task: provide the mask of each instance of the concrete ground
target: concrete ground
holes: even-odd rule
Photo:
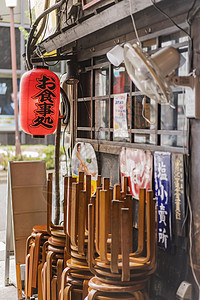
[[[10,283],[14,285],[7,286],[5,288],[5,252],[6,230],[6,211],[7,189],[7,173],[1,171],[0,174],[0,209],[1,213],[0,222],[0,300],[17,300],[17,290],[15,286],[13,286],[16,285],[16,281],[15,266],[14,256],[11,256],[10,261],[10,270],[9,275],[10,279]]]

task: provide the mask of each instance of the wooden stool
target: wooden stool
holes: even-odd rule
[[[38,299],[41,299],[41,272],[42,256],[43,246],[47,240],[49,236],[47,232],[47,226],[45,225],[37,225],[39,226],[34,226],[32,230],[31,236],[28,237],[26,245],[26,257],[25,278],[25,294],[27,298],[31,297],[33,292],[33,288],[37,288],[38,286]]]

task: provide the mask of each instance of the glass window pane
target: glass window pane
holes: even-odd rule
[[[134,142],[137,143],[151,144],[155,144],[155,135],[153,134],[134,134]]]
[[[175,93],[174,96],[174,102],[175,108],[170,107],[169,105],[161,105],[161,129],[172,130],[177,130],[177,93]]]
[[[155,127],[155,116],[156,102],[152,100],[145,96],[140,95],[142,96],[137,96],[133,97],[134,104],[133,109],[133,118],[134,128],[137,129],[154,129]]]
[[[108,95],[109,85],[109,71],[107,66],[106,68],[102,68],[97,70],[95,70],[95,96],[103,96]]]
[[[178,120],[177,129],[180,130],[186,130],[187,128],[187,119],[185,115],[185,104],[184,106],[185,99],[185,95],[184,93],[180,93],[179,95],[178,93],[178,109],[177,107]]]
[[[84,138],[91,139],[91,132],[89,131],[82,131],[78,130],[77,133],[77,138]]]
[[[130,92],[130,89],[131,81],[126,70],[124,66],[119,66],[121,67],[115,68],[117,67],[113,68],[113,94],[118,94],[123,93]]]
[[[182,57],[183,61],[185,58],[185,62],[178,68],[178,75],[181,76],[188,75],[189,71],[188,73],[188,64],[189,66],[188,61],[188,52],[182,52],[181,55],[183,58]]]
[[[78,96],[79,98],[90,97],[91,95],[91,72],[86,72],[88,73],[81,73],[80,76],[80,80],[78,86]]]
[[[85,101],[81,102],[78,102],[77,108],[78,106],[77,125],[79,127],[87,127],[91,126],[91,105],[90,101]]]
[[[95,103],[95,138],[98,139],[108,139],[108,132],[102,131],[103,128],[108,128],[109,120],[109,113],[108,104],[108,100],[96,100]]]
[[[1,51],[0,62],[0,69],[11,69],[11,54],[10,35],[10,28],[8,27],[0,27],[0,47]],[[16,57],[17,69],[20,69],[21,54],[20,51],[20,33],[19,29],[15,28],[16,47]]]
[[[10,78],[0,78],[0,114],[3,115],[14,115],[14,103],[11,95],[13,90],[12,85],[12,79]]]

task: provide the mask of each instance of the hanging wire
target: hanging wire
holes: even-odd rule
[[[190,160],[190,134],[191,130],[190,126],[190,122],[188,119],[187,124],[187,141],[188,153],[186,153],[186,147],[184,147],[184,167],[186,178],[186,196],[187,202],[188,204],[186,213],[182,226],[182,231],[185,224],[186,223],[188,216],[188,212],[189,214],[189,256],[192,273],[199,292],[199,296],[198,299],[200,300],[200,284],[198,280],[194,269],[194,265],[192,255],[193,244],[192,239],[192,234],[193,214],[191,205],[190,192]],[[185,100],[185,88],[183,88],[183,109],[185,120],[187,119],[186,115]],[[183,130],[183,143],[184,141],[184,136],[185,130]]]
[[[196,0],[194,0],[192,5],[190,9],[188,10],[187,17],[186,18],[189,25],[191,25],[191,18],[190,20],[189,16],[194,7],[196,3]]]
[[[29,0],[29,9],[30,23],[30,27],[32,27],[32,17],[31,4],[31,0]]]
[[[40,49],[40,47],[38,43],[36,50],[36,51],[41,59],[43,60],[43,64],[47,64],[45,65],[52,67],[50,66],[54,66],[58,64],[59,62],[59,60],[52,64],[47,63],[47,61],[45,61],[45,58]]]
[[[130,15],[132,20],[133,25],[135,33],[139,46],[141,47],[141,42],[139,38],[138,33],[135,22],[132,12],[132,5],[131,0],[129,0]]]
[[[176,23],[171,17],[156,5],[155,0],[151,0],[152,3],[155,8],[162,14],[172,22],[176,27],[182,31],[191,39],[191,35],[185,30]]]
[[[152,122],[147,118],[145,116],[146,100],[146,97],[144,96],[142,100],[142,116],[145,120],[145,121],[151,125],[155,125],[155,122]]]

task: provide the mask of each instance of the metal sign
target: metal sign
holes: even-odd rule
[[[171,229],[171,154],[166,152],[154,152],[154,169],[155,191],[155,196],[157,201],[158,209],[158,246],[166,250],[169,250],[171,245],[171,236],[172,238]]]

